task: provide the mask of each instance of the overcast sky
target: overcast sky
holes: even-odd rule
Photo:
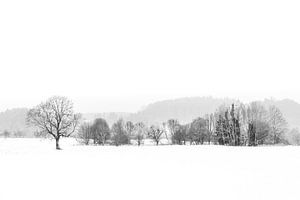
[[[299,0],[292,1],[284,0],[221,1],[157,0],[114,0],[104,1],[74,0],[28,1],[5,0],[0,2],[0,111],[15,107],[30,107],[53,95],[62,95],[70,97],[75,103],[76,110],[82,112],[136,111],[142,106],[158,100],[190,96],[207,96],[239,98],[244,101],[274,97],[278,99],[290,98],[300,102],[300,83],[299,79],[300,57],[300,9]]]

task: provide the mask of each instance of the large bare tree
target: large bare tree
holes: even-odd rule
[[[40,104],[34,108],[30,109],[27,114],[27,124],[34,126],[38,128],[38,132],[42,135],[50,135],[55,139],[56,143],[56,149],[60,150],[59,141],[61,137],[68,137],[75,132],[77,127],[79,123],[80,115],[74,113],[73,107],[73,103],[65,97],[55,96],[48,99],[47,101]]]

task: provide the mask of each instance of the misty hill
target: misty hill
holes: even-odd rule
[[[93,116],[101,116],[106,119],[107,119],[110,125],[119,118],[123,118],[125,120],[129,120],[135,122],[141,121],[147,124],[155,124],[165,122],[169,119],[173,118],[179,120],[181,124],[188,123],[199,116],[203,116],[209,113],[213,113],[220,105],[225,104],[229,105],[233,103],[237,103],[240,101],[226,98],[224,99],[220,98],[204,97],[191,97],[189,98],[182,98],[171,100],[160,101],[155,103],[150,104],[140,111],[136,113],[128,114],[130,113],[117,113],[93,114]],[[273,105],[277,106],[282,112],[287,120],[291,128],[297,127],[300,128],[300,104],[294,101],[287,99],[283,100],[265,100],[260,102],[267,106]],[[95,118],[89,118],[91,120]]]
[[[177,119],[182,123],[187,123],[200,116],[204,116],[205,114],[214,112],[220,105],[225,104],[229,105],[234,102],[238,102],[238,100],[207,97],[193,97],[189,98],[182,98],[178,99],[161,101],[150,104],[143,109],[136,113],[89,113],[83,114],[83,120],[90,121],[100,117],[106,119],[110,126],[120,118],[137,122],[141,121],[149,125],[165,122],[169,119],[173,118]],[[4,112],[0,112],[0,135],[5,129],[13,133],[18,132],[22,132],[23,136],[29,137],[33,136],[33,131],[26,126],[25,120],[28,109],[24,108],[19,108],[15,109],[7,110]],[[295,127],[300,128],[300,104],[292,100],[287,99],[279,101],[273,100],[265,100],[261,102],[267,106],[272,105],[276,106],[281,110],[288,122],[291,128]]]
[[[12,133],[13,134],[19,134],[19,136],[29,137],[33,136],[33,132],[31,129],[26,126],[26,121],[25,123],[26,116],[28,109],[24,108],[16,108],[14,109],[7,110],[5,111],[0,113],[0,134],[4,131],[8,131]]]
[[[106,113],[86,113],[82,114],[83,120],[84,121],[90,122],[97,118],[101,118],[105,119],[110,126],[119,119],[121,118],[124,119],[129,119],[130,113],[118,112],[111,112]]]
[[[171,100],[167,100],[154,103],[149,105],[142,110],[130,116],[129,119],[135,122],[142,121],[148,124],[152,124],[161,123],[166,121],[171,118],[178,119],[182,123],[187,123],[200,116],[204,116],[206,114],[214,112],[220,105],[225,104],[230,104],[237,101],[235,100],[226,98],[226,99],[207,97],[190,97],[188,98],[183,98]]]

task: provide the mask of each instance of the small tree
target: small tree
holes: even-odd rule
[[[180,145],[184,144],[185,146],[186,142],[186,141],[188,137],[188,131],[189,125],[179,125],[174,131],[173,139],[172,140],[174,144],[178,144]]]
[[[90,140],[92,137],[92,128],[90,124],[89,123],[85,123],[81,125],[77,134],[77,139],[78,139],[80,143],[87,145],[89,144]]]
[[[121,118],[120,120],[113,124],[112,129],[112,138],[113,144],[117,146],[127,144],[131,143],[130,142],[129,136],[127,134],[124,126],[124,122]]]
[[[129,137],[132,137],[132,134],[134,129],[134,125],[131,121],[127,121],[125,124],[125,128],[126,132]]]
[[[110,130],[108,124],[105,119],[99,118],[95,120],[92,126],[92,130],[93,134],[94,143],[100,144],[104,145],[106,142],[110,137]]]
[[[196,118],[191,124],[191,126],[189,130],[189,138],[191,142],[191,144],[194,143],[199,144],[203,144],[206,138],[207,138],[208,132],[206,122],[206,120],[202,118]]]
[[[145,127],[144,123],[140,122],[138,124],[137,122],[134,126],[133,133],[133,137],[137,142],[139,147],[141,145],[145,137],[146,129],[146,125]]]
[[[159,145],[159,143],[164,132],[163,129],[160,128],[155,126],[151,126],[150,129],[149,129],[147,134],[149,138],[153,140],[156,144],[157,145]]]
[[[37,127],[39,135],[51,135],[55,139],[56,143],[56,149],[60,150],[59,141],[61,137],[68,137],[75,132],[77,127],[79,123],[80,115],[78,114],[74,114],[73,103],[65,97],[54,96],[46,101],[45,103],[42,103],[34,108],[29,110],[27,114],[27,124]]]

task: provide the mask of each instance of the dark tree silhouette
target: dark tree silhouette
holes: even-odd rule
[[[157,145],[159,145],[159,143],[164,132],[165,131],[161,129],[161,128],[153,126],[151,126],[148,132],[148,137],[153,140],[156,144]]]
[[[189,124],[187,125],[179,125],[177,129],[176,127],[173,137],[173,139],[172,140],[174,144],[185,145],[188,138],[188,133],[190,125]]]
[[[198,118],[192,121],[189,131],[189,138],[191,142],[191,144],[194,143],[198,145],[199,144],[203,144],[206,138],[207,138],[208,132],[207,126],[206,124],[206,120],[202,118]]]
[[[125,129],[124,121],[121,119],[114,123],[111,130],[112,132],[112,138],[113,144],[117,146],[127,144],[131,143],[130,142],[130,140]]]
[[[97,120],[96,118],[92,126],[92,132],[94,141],[94,145],[95,143],[99,144],[104,145],[106,142],[110,137],[110,131],[109,126],[105,119],[99,118]]]
[[[249,137],[249,146],[255,146],[256,144],[256,129],[254,124],[253,123],[249,123],[248,133]]]

